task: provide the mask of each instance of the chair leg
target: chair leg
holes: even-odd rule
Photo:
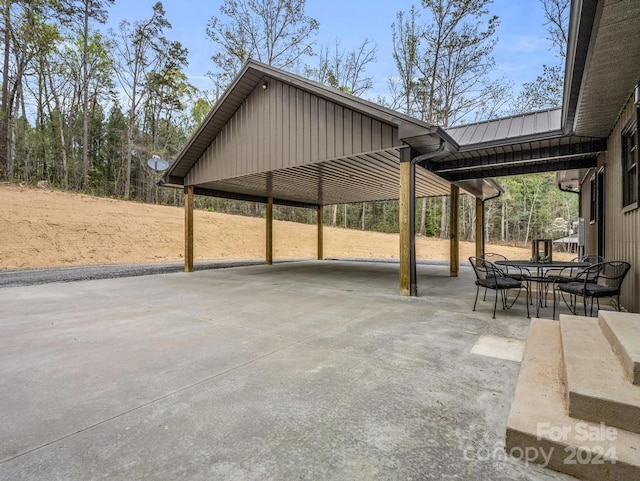
[[[494,310],[493,313],[493,319],[495,319],[497,305],[498,291],[500,289],[496,289],[495,292]]]
[[[617,308],[618,312],[621,312],[620,300],[620,296],[618,294],[617,299]]]
[[[555,283],[552,288],[553,292],[553,310],[552,319],[555,320],[556,308],[556,294]]]
[[[479,286],[477,286],[475,299],[473,309],[474,312],[476,310],[476,306],[478,298],[479,290]],[[486,288],[485,290],[485,297],[486,295]]]
[[[485,288],[483,299],[483,302],[487,300],[486,299],[487,289]]]
[[[527,310],[527,318],[530,318],[530,311],[529,304],[530,303],[526,302]],[[527,284],[525,284],[525,288],[527,296],[527,298],[530,294],[529,291],[529,287],[528,289]]]

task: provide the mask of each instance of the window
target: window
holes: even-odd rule
[[[622,152],[623,194],[623,208],[638,202],[638,133],[637,122],[634,122],[623,131],[622,138]]]

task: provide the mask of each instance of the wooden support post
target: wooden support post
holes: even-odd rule
[[[476,221],[475,226],[476,248],[476,257],[484,257],[484,203],[482,198],[476,198]]]
[[[194,186],[185,186],[184,191],[185,223],[185,236],[184,271],[187,272],[192,272],[194,264],[194,217],[193,213],[194,197]]]
[[[457,277],[459,269],[459,187],[452,184],[451,187],[451,208],[450,212],[451,216],[450,221],[450,277]]]
[[[267,201],[266,208],[266,259],[265,261],[267,265],[273,265],[273,198],[269,197]]]
[[[412,166],[410,160],[404,162],[401,158],[400,169],[400,183],[399,216],[400,246],[399,254],[400,270],[400,293],[404,296],[411,296],[411,264],[412,260],[411,245],[411,237],[413,234],[410,220],[413,213],[411,211],[411,174]],[[401,149],[402,154],[410,149]]]
[[[319,205],[317,209],[317,260],[323,260],[324,256],[323,255],[323,206]]]

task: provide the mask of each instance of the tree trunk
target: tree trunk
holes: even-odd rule
[[[4,36],[4,51],[2,77],[2,88],[0,118],[0,178],[6,177],[9,181],[8,174],[8,125],[10,114],[8,107],[9,103],[9,61],[11,41],[11,24],[10,11],[12,0],[5,0],[5,6],[3,10]]]
[[[427,202],[427,198],[423,196],[421,204],[421,211],[420,224],[419,231],[420,235],[426,235],[426,216]]]
[[[448,215],[447,208],[447,197],[442,195],[441,200],[441,209],[440,232],[440,238],[448,238],[447,228],[448,222],[447,213]]]
[[[54,100],[55,108],[58,113],[58,137],[60,141],[61,151],[61,156],[63,171],[62,180],[63,188],[68,189],[68,169],[67,148],[65,136],[62,109],[59,96],[55,89],[53,81],[53,76],[51,71],[49,68],[48,74],[51,94]]]
[[[506,199],[504,195],[503,195],[501,199],[502,199],[501,210],[501,231],[500,238],[502,242],[506,242]]]
[[[89,4],[91,0],[84,0],[83,35],[83,51],[82,74],[82,99],[83,105],[82,110],[83,122],[82,145],[82,179],[81,184],[83,189],[87,189],[88,179],[89,162],[88,155],[88,138],[89,134],[88,130],[89,116],[89,96],[88,63],[88,51],[89,33],[88,29],[89,13]]]

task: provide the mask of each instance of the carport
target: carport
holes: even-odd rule
[[[466,179],[449,181],[426,168],[430,159],[457,152],[459,144],[443,129],[334,89],[254,61],[249,60],[176,159],[161,181],[161,185],[185,189],[185,272],[193,271],[193,195],[201,195],[266,203],[266,264],[273,263],[272,209],[274,204],[316,209],[318,230],[317,259],[323,259],[322,207],[326,205],[400,199],[400,290],[403,295],[417,295],[414,240],[415,197],[451,195],[451,238],[450,276],[458,276],[458,203],[460,191],[475,196],[479,222],[477,226],[477,253],[483,253],[482,217],[483,200],[500,194],[501,188],[491,179]]]

